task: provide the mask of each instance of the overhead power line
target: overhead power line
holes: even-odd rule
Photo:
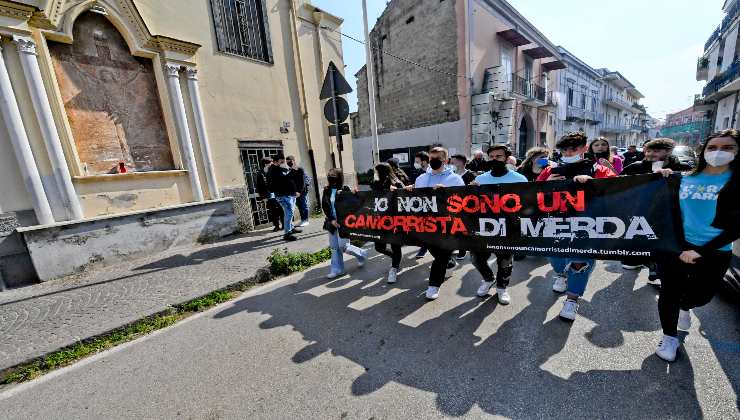
[[[453,77],[457,77],[467,79],[467,77],[456,73],[452,73],[435,67],[422,64],[390,52],[386,50],[380,49],[371,45],[370,48],[382,54],[389,56],[398,60],[426,70],[443,74]],[[322,25],[321,28],[329,31],[338,33],[338,34],[363,45],[367,44],[363,41],[340,31]]]

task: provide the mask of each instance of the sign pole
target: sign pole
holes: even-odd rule
[[[374,164],[379,163],[379,143],[376,112],[375,93],[375,79],[372,54],[371,43],[369,37],[367,7],[366,0],[362,0],[363,18],[366,55],[366,65],[367,85],[369,105],[369,112],[373,151],[373,160]]]
[[[330,80],[332,93],[334,116],[334,122],[337,129],[336,132],[336,141],[337,149],[339,160],[339,166],[344,172],[343,165],[343,159],[342,155],[343,149],[342,137],[340,127],[339,115],[337,105],[337,98],[335,82],[335,76],[334,72],[338,71],[332,67],[330,70],[331,71]]]

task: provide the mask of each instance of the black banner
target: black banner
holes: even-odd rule
[[[453,250],[476,250],[530,255],[571,256],[616,260],[630,256],[650,257],[659,252],[680,252],[678,239],[682,232],[676,214],[677,181],[676,177],[664,178],[658,174],[592,180],[584,184],[567,181],[536,182],[432,189],[427,188],[410,191],[342,193],[337,196],[336,207],[341,236],[353,239],[409,245],[425,245]]]

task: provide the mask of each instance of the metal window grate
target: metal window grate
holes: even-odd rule
[[[244,57],[272,63],[273,59],[269,34],[269,28],[265,4],[265,0],[211,0],[213,16],[219,51]]]

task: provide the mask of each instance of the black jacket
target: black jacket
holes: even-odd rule
[[[390,190],[391,185],[399,189],[404,188],[404,184],[400,182],[392,183],[390,179],[386,179],[384,183],[379,181],[373,180],[370,185],[372,191],[381,192],[386,192]]]
[[[326,186],[322,192],[321,203],[322,210],[325,216],[325,221],[330,222],[336,220],[336,216],[332,214],[331,201],[331,187]],[[342,192],[352,192],[348,186],[343,186],[341,189]]]
[[[290,174],[297,189],[297,192],[304,194],[308,191],[308,185],[306,185],[306,181],[305,172],[303,168],[299,167],[292,167],[290,173]]]
[[[635,162],[625,167],[620,175],[631,175],[648,174],[653,173],[652,166],[652,162],[643,160],[638,162]],[[686,171],[691,169],[688,165],[681,163],[675,156],[668,156],[663,165],[663,169],[670,169],[677,172]]]
[[[463,180],[465,185],[469,185],[474,179],[475,181],[476,176],[471,170],[467,170],[461,177]]]
[[[278,197],[283,196],[295,196],[299,190],[297,189],[290,171],[282,168],[276,165],[273,165],[269,168],[267,177],[269,189],[271,191]]]
[[[268,199],[270,196],[270,191],[268,185],[267,178],[267,174],[261,169],[256,175],[256,190],[258,194],[261,199]]]
[[[475,159],[473,159],[466,165],[466,169],[467,169],[474,172],[485,172],[486,170],[486,161],[483,159],[479,160]]]
[[[740,174],[733,174],[728,182],[720,191],[717,200],[715,217],[711,225],[716,228],[722,230],[722,233],[697,249],[698,254],[709,251],[715,251],[739,239],[740,239],[740,206]]]
[[[624,160],[624,165],[625,167],[635,162],[640,161],[644,159],[644,153],[638,151],[634,152],[636,153],[626,152],[623,154]]]

